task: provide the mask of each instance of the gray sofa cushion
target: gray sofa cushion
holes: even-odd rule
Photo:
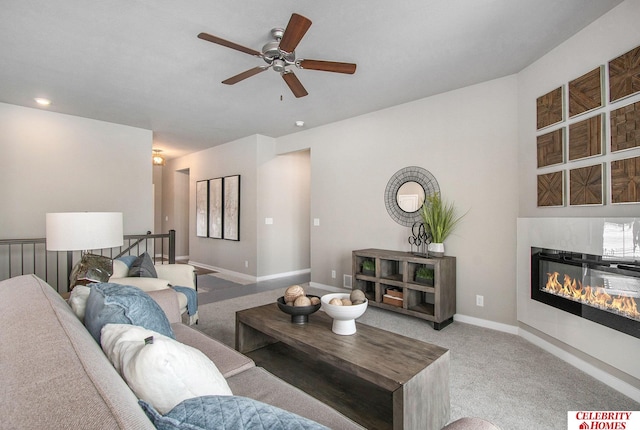
[[[103,326],[110,323],[117,324],[128,324],[140,326],[150,330],[155,331],[173,339],[175,336],[167,318],[160,306],[147,294],[138,288],[131,286],[107,283],[100,283],[91,285],[91,292],[87,301],[84,320],[86,328],[100,345],[100,333]]]
[[[150,419],[159,430],[269,430],[273,429],[284,430],[330,430],[324,426],[287,411],[249,398],[234,396],[204,396],[184,400],[165,415],[159,414],[152,406],[141,400],[140,404]]]

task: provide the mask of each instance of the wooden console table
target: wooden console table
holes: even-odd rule
[[[378,249],[364,249],[352,251],[353,289],[361,289],[368,298],[370,305],[428,320],[433,322],[434,329],[439,330],[451,323],[456,310],[456,258],[449,256],[434,258],[423,257],[407,252]],[[426,268],[431,270],[433,274],[433,279],[430,285],[422,284],[416,281],[415,274],[419,268]],[[375,273],[366,273],[361,269],[364,261],[372,261],[375,265]]]
[[[350,336],[335,335],[331,330],[332,319],[321,310],[311,315],[307,324],[292,324],[290,316],[280,311],[274,303],[236,312],[236,349],[243,353],[258,350],[276,342],[281,342],[320,361],[372,384],[390,394],[392,414],[392,428],[397,430],[426,429],[439,430],[448,422],[450,414],[449,374],[450,356],[447,349],[356,322],[357,333]],[[366,405],[368,398],[363,398],[359,400]],[[291,356],[291,362],[296,361],[297,356]]]

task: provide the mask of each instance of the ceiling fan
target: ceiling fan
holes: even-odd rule
[[[305,69],[350,74],[355,73],[356,64],[319,60],[297,59],[295,53],[295,49],[310,27],[312,22],[306,17],[293,13],[286,28],[273,28],[270,33],[274,40],[264,45],[261,51],[254,50],[206,33],[199,33],[198,38],[254,56],[262,58],[268,65],[255,67],[222,81],[223,84],[232,85],[271,68],[280,74],[293,93],[298,98],[309,94],[291,69],[291,65],[301,69]]]

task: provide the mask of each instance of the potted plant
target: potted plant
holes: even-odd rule
[[[434,272],[433,268],[425,266],[420,266],[415,273],[415,282],[422,284],[427,285],[433,286]]]
[[[375,276],[375,263],[373,260],[367,259],[362,262],[362,272],[364,275],[371,276]]]
[[[427,197],[421,209],[421,214],[423,222],[431,237],[431,242],[428,246],[428,254],[438,257],[444,256],[444,241],[452,232],[466,213],[458,217],[453,203],[448,203],[442,199],[440,193],[436,193]]]

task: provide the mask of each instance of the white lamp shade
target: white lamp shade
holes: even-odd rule
[[[46,213],[46,248],[50,251],[70,251],[100,249],[123,246],[123,217],[121,212],[70,212],[68,213]]]

